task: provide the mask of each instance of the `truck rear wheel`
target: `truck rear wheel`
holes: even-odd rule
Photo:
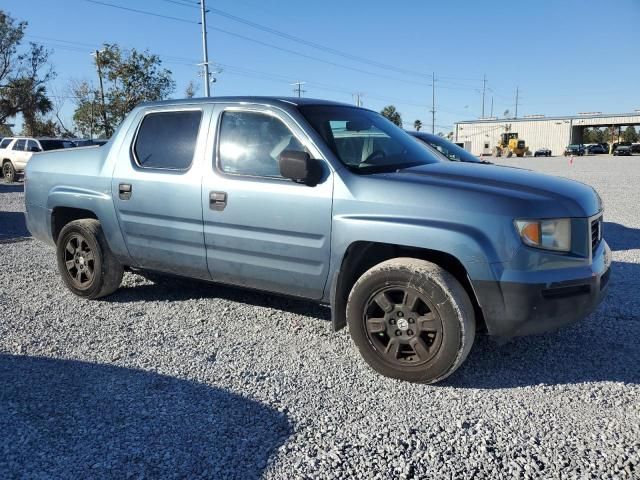
[[[2,172],[3,178],[6,183],[11,183],[15,181],[16,177],[16,172],[14,167],[11,161],[6,161],[2,166]]]
[[[123,266],[116,260],[107,243],[98,220],[92,219],[84,219],[71,222],[64,226],[58,238],[57,247],[57,259],[59,271],[66,286],[76,295],[92,299],[101,297],[111,294],[119,288],[124,272]]]
[[[351,336],[365,361],[375,370],[385,376],[414,382],[435,383],[451,375],[466,359],[475,338],[475,320],[473,306],[465,290],[455,277],[440,267],[427,261],[410,258],[397,258],[380,263],[364,273],[354,286],[349,297],[347,308],[347,319]]]

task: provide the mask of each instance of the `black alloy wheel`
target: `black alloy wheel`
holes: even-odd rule
[[[373,348],[384,360],[398,367],[410,365],[417,366],[426,363],[436,355],[442,343],[443,328],[441,319],[438,313],[427,298],[411,287],[396,285],[398,286],[388,286],[371,296],[367,302],[364,314],[364,320],[366,327],[367,337]]]
[[[95,274],[95,255],[85,237],[77,233],[68,238],[64,250],[64,260],[69,280],[75,288],[82,290],[89,288],[93,281]]]

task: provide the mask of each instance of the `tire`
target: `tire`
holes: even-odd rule
[[[6,161],[2,166],[2,173],[5,183],[10,183],[14,182],[17,176],[16,170],[11,162],[12,161]]]
[[[396,258],[378,264],[363,274],[356,282],[349,296],[347,306],[347,318],[350,334],[364,360],[376,371],[385,376],[412,382],[435,383],[451,375],[465,360],[473,344],[475,333],[475,317],[472,303],[462,285],[448,272],[433,263],[413,258]]]
[[[119,288],[125,268],[116,260],[108,245],[98,220],[92,219],[82,219],[73,221],[64,226],[58,237],[57,248],[57,260],[59,272],[67,288],[78,296],[93,299],[109,295]]]

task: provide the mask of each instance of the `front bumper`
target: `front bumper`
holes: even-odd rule
[[[606,295],[610,275],[611,251],[603,239],[594,252],[591,262],[585,266],[537,272],[532,277],[533,283],[528,282],[522,272],[517,273],[523,276],[522,281],[502,280],[519,276],[505,270],[500,281],[481,281],[472,283],[485,319],[489,335],[506,337],[528,335],[550,331],[584,318],[596,309]]]

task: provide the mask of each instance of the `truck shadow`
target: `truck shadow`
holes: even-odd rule
[[[607,297],[597,310],[587,318],[573,325],[551,333],[528,337],[515,338],[502,345],[485,336],[478,337],[468,358],[461,368],[442,385],[464,388],[510,388],[545,384],[552,385],[604,381],[640,384],[640,313],[640,296],[636,293],[640,287],[640,264],[619,262],[613,262],[611,279]]]
[[[11,183],[13,184],[0,183],[0,194],[5,193],[19,193],[24,192],[24,183]]]
[[[640,229],[629,227],[618,223],[610,222],[604,222],[603,231],[604,236],[612,251],[628,250],[635,249],[640,249]]]
[[[215,387],[139,370],[68,360],[0,354],[0,478],[260,478],[270,456],[293,431],[285,415],[263,404]]]
[[[204,298],[215,298],[259,307],[270,308],[285,311],[299,315],[312,317],[327,321],[331,321],[331,313],[328,307],[306,300],[258,291],[256,291],[208,282],[176,277],[159,277],[153,276],[153,284],[146,283],[132,288],[122,288],[112,295],[103,299],[110,302],[123,303],[146,301],[180,301]]]
[[[31,236],[26,226],[25,216],[23,212],[16,212],[0,211],[0,243],[11,243],[23,240]]]

